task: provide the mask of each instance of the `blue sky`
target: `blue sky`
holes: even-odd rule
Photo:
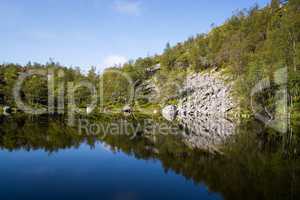
[[[167,42],[174,44],[198,33],[209,32],[212,23],[221,24],[237,10],[250,7],[257,3],[261,6],[268,4],[269,0],[0,0],[0,63],[11,62],[25,64],[29,61],[45,63],[51,58],[65,65],[78,66],[85,70],[93,65],[100,71],[106,66],[115,63],[121,63],[127,60],[162,52]]]

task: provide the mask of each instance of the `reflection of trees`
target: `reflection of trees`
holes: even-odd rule
[[[156,142],[150,139],[142,138],[132,141],[125,137],[118,137],[108,138],[105,142],[111,146],[115,151],[121,151],[140,159],[152,159],[159,160],[166,172],[172,171],[179,175],[183,175],[186,179],[191,180],[196,184],[204,183],[212,191],[221,193],[225,199],[292,199],[300,195],[300,164],[299,160],[284,160],[281,156],[281,152],[276,151],[272,153],[265,151],[269,148],[266,143],[264,148],[259,149],[254,147],[259,146],[260,141],[255,138],[248,138],[253,134],[249,134],[239,139],[232,149],[226,149],[226,156],[210,155],[206,153],[190,149],[174,138],[166,137],[156,137]],[[243,142],[243,144],[238,143]]]
[[[42,149],[50,153],[56,151],[60,149],[64,149],[73,147],[77,148],[82,142],[82,138],[73,130],[64,125],[64,121],[58,121],[48,117],[29,118],[25,117],[18,117],[14,119],[4,119],[0,127],[1,136],[0,137],[0,143],[1,147],[10,150],[18,150],[23,149],[28,151],[33,150]]]
[[[296,199],[300,194],[300,163],[298,159],[286,159],[286,150],[277,139],[271,139],[267,136],[263,134],[257,134],[250,127],[254,127],[258,131],[258,125],[252,125],[244,129],[247,132],[241,132],[237,138],[224,150],[224,155],[213,155],[188,148],[180,139],[173,136],[151,136],[139,137],[132,139],[125,135],[110,135],[101,140],[113,151],[121,151],[138,159],[151,160],[159,160],[164,168],[165,172],[172,171],[197,184],[205,183],[211,191],[218,192],[226,199]],[[30,150],[42,149],[50,153],[62,149],[73,148],[77,148],[84,142],[93,148],[100,137],[88,137],[78,135],[77,130],[66,126],[63,119],[47,117],[42,117],[38,119],[29,119],[25,117],[19,117],[14,119],[3,119],[0,128],[0,146],[5,149],[12,150],[24,149],[29,151]],[[105,122],[109,124],[109,119],[104,117]]]

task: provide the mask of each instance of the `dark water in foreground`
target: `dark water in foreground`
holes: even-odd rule
[[[0,128],[0,199],[50,199],[120,199],[124,200],[131,199],[218,199],[300,199],[300,162],[295,155],[291,157],[287,156],[287,148],[277,141],[272,140],[265,136],[258,136],[248,129],[232,142],[229,148],[224,148],[224,155],[213,155],[189,148],[174,136],[157,135],[153,136],[140,136],[133,139],[126,135],[108,136],[104,137],[79,135],[77,129],[66,126],[63,119],[19,117],[15,118],[2,118]],[[106,124],[110,121],[105,119]]]

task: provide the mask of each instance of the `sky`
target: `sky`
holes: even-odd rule
[[[0,63],[14,63],[25,64],[30,61],[44,63],[51,59],[64,65],[74,67],[78,66],[85,71],[94,65],[100,72],[106,67],[125,62],[129,60],[161,53],[168,42],[173,45],[199,33],[207,33],[211,28],[211,24],[220,25],[234,13],[238,10],[251,7],[257,3],[260,6],[265,6],[270,0],[0,0]]]

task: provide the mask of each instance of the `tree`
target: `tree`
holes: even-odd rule
[[[88,72],[87,76],[88,80],[92,82],[94,84],[98,83],[97,82],[98,76],[96,72],[96,67],[92,66]]]
[[[22,88],[22,92],[24,93],[26,101],[33,106],[44,105],[42,106],[47,106],[48,102],[48,92],[47,81],[45,77],[42,77],[34,75],[27,80],[25,80],[25,81]]]
[[[280,7],[280,1],[278,0],[272,0],[271,3],[271,8],[273,12],[276,12]]]
[[[4,74],[4,70],[2,66],[0,66],[0,105],[3,105],[4,103],[4,96],[5,96],[4,92],[4,88],[6,84],[5,81],[4,76],[3,72]]]
[[[175,64],[176,57],[175,54],[174,49],[171,48],[169,43],[167,43],[166,47],[163,54],[160,59],[160,63],[162,64],[162,68],[165,70],[170,70],[174,68]]]

